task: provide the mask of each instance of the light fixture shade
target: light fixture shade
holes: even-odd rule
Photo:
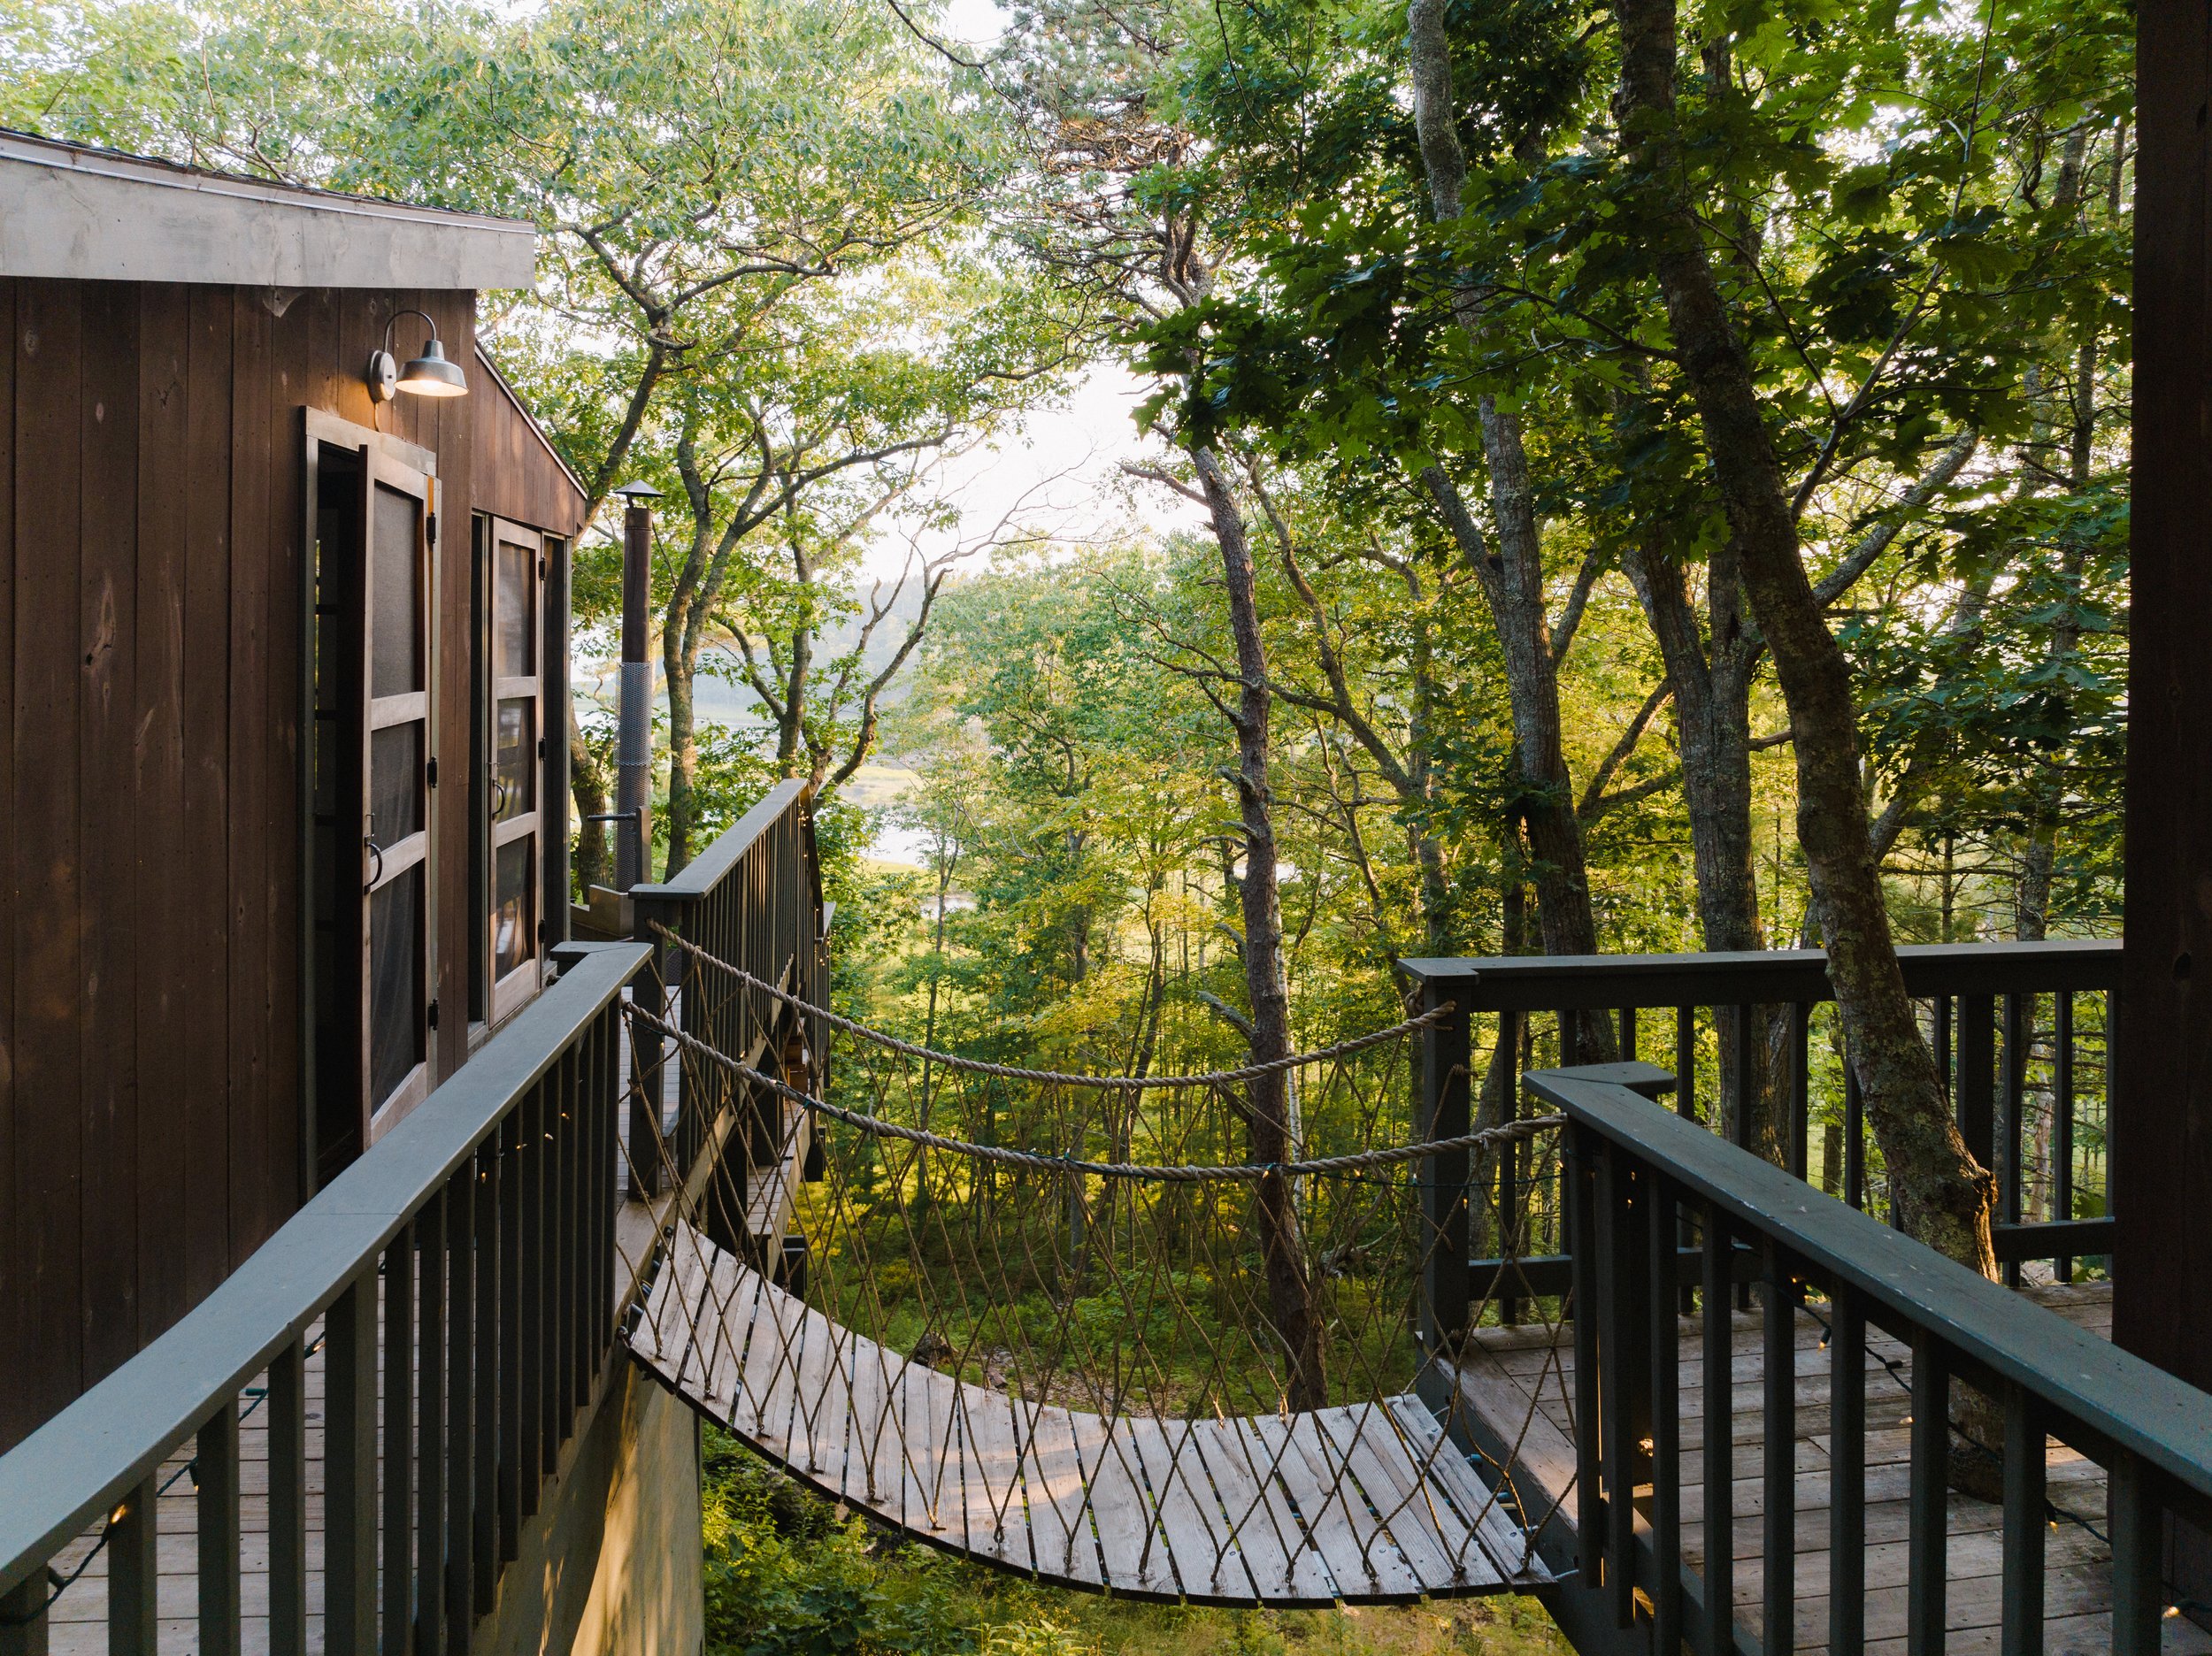
[[[466,395],[470,390],[461,367],[445,356],[441,341],[434,336],[425,346],[423,355],[408,362],[398,376],[397,389],[419,395],[449,397]]]

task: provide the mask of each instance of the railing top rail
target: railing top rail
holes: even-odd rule
[[[1824,950],[1774,950],[1688,954],[1410,959],[1401,963],[1410,976],[1474,1012],[1609,1009],[1628,1006],[1772,1004],[1832,999]],[[2123,945],[2119,939],[2062,939],[2042,942],[1904,946],[1898,950],[1909,992],[1916,995],[1985,994],[2118,988]]]
[[[2048,1407],[2201,1494],[2212,1495],[2212,1397],[1808,1184],[1735,1146],[1645,1100],[1600,1070],[1532,1071],[1525,1079],[1529,1091],[1581,1125],[1624,1147],[1685,1190],[1715,1203],[1740,1225],[1778,1240],[1786,1254],[1852,1286],[1907,1325],[1923,1328],[1985,1371],[2021,1385]]]
[[[777,820],[810,798],[812,786],[803,778],[786,778],[777,783],[769,793],[668,881],[660,884],[635,886],[629,893],[634,901],[648,903],[687,901],[708,894]]]
[[[150,1473],[204,1422],[219,1398],[225,1404],[329,1307],[506,1114],[649,959],[647,946],[624,943],[592,949],[365,1154],[312,1199],[204,1301],[133,1359],[108,1376],[0,1459],[0,1597],[19,1585]]]

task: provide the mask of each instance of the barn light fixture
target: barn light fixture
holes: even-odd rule
[[[461,367],[445,356],[434,319],[420,310],[405,310],[396,312],[388,324],[385,347],[373,354],[365,376],[373,402],[389,402],[398,391],[426,396],[455,397],[467,395],[469,388]],[[404,316],[420,317],[430,326],[430,335],[421,355],[399,367],[391,349],[397,321]]]

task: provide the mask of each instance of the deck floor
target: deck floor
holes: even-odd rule
[[[1532,1519],[1572,1499],[1571,1328],[1483,1329],[1460,1369],[1461,1397],[1499,1439],[1522,1444],[1517,1495]],[[1865,1649],[1888,1656],[1905,1650],[1910,1353],[1902,1344],[1871,1328],[1867,1339]],[[2109,1566],[2103,1469],[2053,1439],[2049,1448],[2047,1499],[2062,1514],[2046,1534],[2046,1650],[2049,1656],[2087,1656],[2109,1650]],[[1804,1652],[1827,1649],[1830,1361],[1822,1322],[1809,1311],[1799,1315],[1795,1372],[1797,1532],[1795,1647]],[[1757,1313],[1735,1315],[1731,1368],[1736,1616],[1741,1631],[1760,1637],[1763,1532],[1763,1353]],[[1955,1491],[1948,1499],[1948,1649],[1955,1652],[1995,1652],[1999,1646],[2001,1508]],[[1705,1385],[1699,1320],[1679,1322],[1683,1558],[1693,1572],[1704,1558],[1703,1427]],[[2080,1326],[2108,1338],[2112,1310],[2108,1283],[2025,1289],[2026,1293]],[[2212,1652],[2212,1637],[2182,1617],[2169,1614],[2165,1648],[2177,1656]]]

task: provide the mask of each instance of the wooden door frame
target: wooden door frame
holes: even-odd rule
[[[434,1067],[437,1017],[435,926],[436,744],[437,608],[436,594],[438,486],[434,475],[371,448],[364,453],[362,611],[361,753],[365,862],[372,850],[377,857],[374,870],[364,870],[361,899],[362,1143],[366,1149],[427,1096]],[[417,867],[421,870],[422,907],[419,936],[422,1057],[391,1092],[380,1100],[374,1096],[373,908],[375,893]],[[376,548],[374,521],[380,487],[419,501],[415,556],[421,595],[416,618],[421,689],[380,697],[373,694]],[[367,833],[373,799],[373,746],[375,732],[404,723],[419,723],[423,736],[419,787],[422,821],[419,829],[391,847],[375,847]]]
[[[484,898],[488,919],[496,914],[498,852],[504,846],[526,837],[534,842],[528,887],[534,918],[527,961],[503,978],[496,976],[496,926],[487,924],[484,942],[487,1023],[495,1026],[533,998],[541,989],[548,927],[544,907],[547,808],[545,757],[550,738],[546,729],[546,659],[542,622],[548,572],[547,535],[518,521],[493,515],[488,517],[486,594],[488,625],[482,640],[488,729]],[[534,671],[531,675],[501,678],[495,672],[501,616],[499,609],[499,550],[503,543],[535,549],[523,622]],[[532,776],[533,807],[528,812],[502,822],[496,804],[499,708],[505,702],[527,700],[531,705],[534,751],[526,756]]]
[[[295,704],[297,730],[295,781],[298,793],[296,856],[300,890],[296,944],[298,990],[296,1036],[300,1058],[300,1152],[297,1173],[300,1202],[312,1197],[319,1183],[319,1099],[318,1029],[320,984],[318,980],[316,868],[317,591],[316,559],[322,484],[321,457],[326,450],[340,451],[366,476],[371,456],[383,456],[436,480],[438,457],[435,452],[399,437],[352,423],[322,409],[300,404],[299,583],[297,623],[300,670]],[[431,903],[428,926],[434,961],[435,902]],[[434,672],[431,678],[433,735],[435,732],[436,689]],[[436,594],[434,585],[432,636],[434,649]],[[362,1123],[362,1148],[366,1149],[366,1122]],[[430,794],[434,833],[435,789]]]

